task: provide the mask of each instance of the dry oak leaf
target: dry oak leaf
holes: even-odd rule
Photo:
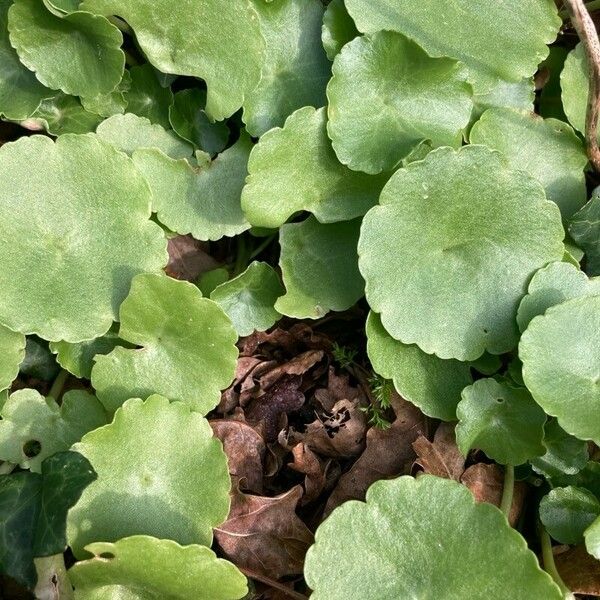
[[[495,464],[478,463],[467,468],[459,480],[470,489],[477,502],[487,502],[500,507],[504,483],[504,473],[502,468]],[[524,504],[527,488],[526,483],[518,481],[515,484],[512,504],[509,516],[509,522],[513,527],[517,522]]]
[[[287,492],[272,498],[260,496],[246,495],[238,491],[232,493],[230,514],[227,520],[220,526],[214,529],[215,538],[226,556],[240,568],[249,570],[274,579],[302,573],[305,553],[313,541],[313,535],[295,513],[295,509],[303,493],[301,486],[296,486]]]
[[[380,429],[373,427],[367,432],[365,450],[347,473],[342,476],[330,496],[325,508],[324,516],[328,515],[335,508],[344,502],[351,499],[364,500],[367,490],[374,481],[408,473],[415,459],[415,454],[412,444],[425,430],[425,417],[417,407],[393,394],[393,407],[397,417],[388,429]]]
[[[454,432],[455,424],[442,422],[435,433],[433,442],[429,441],[425,436],[420,436],[414,441],[412,445],[417,455],[416,463],[422,467],[425,473],[459,481],[465,469],[465,460],[457,446]]]

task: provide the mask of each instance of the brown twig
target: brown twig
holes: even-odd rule
[[[291,589],[275,580],[245,568],[238,567],[239,570],[248,577],[261,582],[271,587],[280,591],[295,600],[309,600],[308,597]]]
[[[585,132],[588,158],[596,171],[600,172],[600,149],[598,145],[597,132],[600,113],[600,43],[594,23],[585,5],[583,0],[565,0],[565,5],[569,13],[572,22],[584,47],[587,59],[589,71],[589,85]]]

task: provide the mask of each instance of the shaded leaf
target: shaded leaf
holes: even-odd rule
[[[157,73],[149,63],[130,68],[131,83],[124,96],[127,106],[126,111],[148,119],[153,123],[160,125],[166,129],[170,129],[169,111],[173,101],[173,94],[170,88],[160,85]]]
[[[359,33],[353,20],[348,13],[343,0],[332,0],[327,6],[323,17],[322,34],[322,42],[328,58],[332,61],[345,44],[355,38]]]
[[[595,191],[592,196],[589,202],[571,218],[569,226],[569,232],[575,242],[584,250],[586,258],[586,272],[591,276],[596,276],[600,275],[600,191]]]

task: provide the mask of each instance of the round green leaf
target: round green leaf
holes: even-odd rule
[[[229,319],[218,305],[202,296],[199,290],[192,284],[163,276],[144,274],[133,278],[130,294],[121,305],[119,338],[143,348],[134,350],[118,346],[110,354],[96,356],[91,379],[100,400],[108,411],[114,411],[129,397],[145,398],[156,393],[184,402],[194,410],[205,413],[214,408],[220,398],[220,391],[230,384],[234,376],[237,354],[235,344],[237,337]]]
[[[471,88],[465,81],[466,73],[461,64],[449,58],[431,58],[417,44],[400,34],[392,32],[379,32],[371,36],[361,37],[346,44],[334,61],[332,78],[327,88],[329,122],[327,128],[339,161],[353,169],[373,174],[394,168],[420,143],[428,139],[434,146],[461,146],[463,129],[468,125],[472,109]]]
[[[221,307],[231,320],[239,336],[249,336],[253,331],[264,331],[273,325],[282,316],[273,308],[277,298],[285,293],[278,275],[272,267],[266,263],[253,261],[245,271],[238,276],[216,287],[209,296],[214,301]]]
[[[9,387],[17,376],[19,371],[19,367],[25,356],[26,339],[23,334],[11,331],[7,328],[0,325],[0,391]]]
[[[533,77],[528,77],[516,82],[509,82],[502,80],[497,81],[491,89],[484,94],[477,94],[473,96],[474,108],[471,118],[471,122],[477,121],[486,110],[493,108],[508,108],[523,111],[533,112],[535,95],[534,84]]]
[[[586,263],[586,272],[590,275],[600,275],[600,190],[596,189],[593,194],[589,202],[571,218],[569,226],[569,232],[575,242],[585,251]]]
[[[204,0],[200,2],[189,0],[179,3],[175,11],[171,0],[84,0],[79,9],[106,15],[119,15],[130,25],[142,50],[152,64],[162,72],[198,77],[206,80],[208,91],[206,112],[213,119],[221,120],[233,114],[242,105],[245,94],[259,82],[264,45],[256,13],[248,0]]]
[[[427,475],[417,478],[403,477],[393,480],[376,482],[367,493],[366,503],[350,501],[337,508],[318,528],[313,546],[309,549],[305,564],[305,576],[308,584],[314,591],[311,600],[360,600],[422,598],[443,598],[447,600],[530,600],[534,598],[560,600],[562,595],[549,576],[540,569],[535,556],[519,533],[510,527],[500,511],[489,503],[476,503],[467,488],[456,482]]]
[[[547,44],[554,41],[562,24],[553,0],[504,0],[500,3],[487,0],[455,0],[441,7],[437,0],[347,0],[346,5],[359,30],[366,33],[373,33],[382,30],[397,31],[418,42],[431,56],[447,56],[463,61],[468,68],[477,93],[485,93],[499,80],[518,81],[535,73],[539,64],[548,54]]]
[[[34,131],[44,130],[51,135],[56,136],[68,133],[81,134],[93,132],[101,120],[100,116],[86,110],[78,99],[59,91],[51,97],[43,100],[29,118],[20,122],[21,126]]]
[[[287,120],[283,128],[276,128],[264,135],[252,150],[248,165],[249,175],[242,193],[242,207],[249,221],[255,226],[275,228],[283,224],[294,214],[304,210],[312,212],[320,222],[326,223],[349,220],[362,215],[377,202],[381,190],[388,179],[389,175],[370,176],[363,173],[354,172],[338,162],[327,135],[325,110],[305,107],[292,114]]]
[[[105,117],[109,117],[118,114],[123,114],[127,106],[127,102],[125,99],[125,95],[131,87],[131,76],[129,71],[125,70],[121,81],[113,91],[103,94],[99,94],[94,96],[82,97],[80,99],[83,106],[86,110],[95,114]]]
[[[40,472],[42,460],[56,453],[66,450],[89,431],[106,424],[107,416],[102,406],[94,396],[82,390],[73,390],[65,393],[60,407],[52,397],[45,398],[34,389],[24,389],[12,393],[0,412],[0,459],[18,464],[23,468],[28,468],[35,472]]]
[[[160,74],[148,63],[131,67],[130,72],[131,82],[124,94],[124,98],[127,104],[127,112],[149,119],[153,123],[161,125],[165,129],[170,129],[169,111],[174,99],[174,96],[169,86],[163,87],[159,79]]]
[[[584,540],[584,531],[600,514],[600,503],[594,495],[585,489],[570,486],[552,489],[540,502],[539,510],[540,520],[551,537],[563,544],[581,544]]]
[[[406,345],[393,339],[382,326],[379,315],[370,312],[366,326],[367,340],[367,352],[375,372],[387,379],[393,380],[395,388],[402,397],[416,405],[428,416],[448,421],[456,420],[456,407],[460,399],[462,390],[473,381],[468,364],[452,360],[442,360],[434,355],[426,354],[415,345]]]
[[[507,159],[509,168],[526,171],[543,185],[547,198],[558,204],[564,219],[570,218],[586,201],[586,191],[584,169],[588,161],[583,144],[569,125],[555,119],[545,120],[531,112],[526,113],[508,109],[493,109],[486,111],[470,132],[470,143],[486,145],[501,152]]]
[[[541,184],[523,172],[509,170],[498,153],[474,144],[455,151],[449,148],[434,150],[423,161],[412,163],[394,174],[382,192],[379,206],[371,209],[364,219],[358,248],[360,270],[367,283],[366,295],[371,308],[380,314],[384,327],[396,339],[406,344],[416,343],[423,351],[443,357],[474,361],[486,350],[493,354],[501,354],[512,349],[517,343],[518,331],[515,320],[518,303],[532,274],[551,260],[561,260],[563,253],[561,216],[556,205],[546,200]]]
[[[275,302],[275,309],[281,314],[299,319],[304,318],[316,319],[322,317],[330,310],[341,311],[348,309],[363,296],[364,283],[358,271],[356,249],[359,234],[360,220],[356,220],[330,224],[321,224],[312,216],[302,222],[283,225],[280,230],[280,242],[281,248],[280,265],[286,293]]]
[[[115,332],[109,330],[105,335],[86,342],[74,343],[70,343],[62,341],[50,343],[50,349],[57,355],[56,359],[63,369],[68,371],[79,378],[83,378],[90,379],[92,369],[96,355],[104,355],[109,353],[118,346],[128,346],[128,344],[119,338]]]
[[[209,548],[197,545],[182,546],[171,540],[161,540],[148,536],[137,535],[125,538],[114,543],[98,542],[85,546],[88,552],[94,554],[93,558],[75,564],[68,572],[69,578],[75,588],[75,600],[99,600],[103,598],[158,600],[232,600],[244,597],[248,591],[245,578],[233,564],[216,556]]]
[[[553,478],[565,475],[574,475],[586,467],[589,459],[589,455],[586,442],[568,434],[563,430],[555,419],[549,419],[544,427],[544,438],[543,443],[547,452],[542,456],[529,460],[534,470],[548,478]]]
[[[600,277],[588,279],[585,274],[572,264],[564,262],[553,262],[537,272],[530,281],[527,294],[521,301],[517,315],[517,321],[521,331],[525,331],[531,320],[536,316],[544,314],[548,308],[570,299],[585,296],[600,295]]]
[[[458,421],[456,428],[456,438],[458,446],[464,456],[473,448],[481,449],[489,457],[502,464],[519,465],[534,457],[543,455],[546,450],[542,442],[544,434],[545,413],[533,399],[525,388],[518,388],[491,378],[478,380],[463,390],[461,399],[456,410]]]
[[[322,34],[322,42],[328,58],[332,61],[344,45],[356,37],[359,33],[353,20],[348,13],[343,0],[332,0],[327,6],[323,17]]]
[[[12,4],[12,0],[0,0],[0,115],[4,115],[7,119],[22,120],[30,116],[35,110],[43,99],[53,95],[53,92],[41,84],[32,72],[21,63],[17,54],[10,44],[7,26],[8,17],[7,16],[8,10]]]
[[[150,220],[150,190],[130,159],[93,135],[63,135],[54,143],[48,138],[40,136],[19,139],[0,148],[0,164],[5,175],[0,181],[0,256],[4,257],[0,264],[0,323],[26,334],[35,333],[47,340],[77,342],[91,339],[105,333],[117,317],[118,307],[128,292],[132,277],[138,272],[158,272],[167,262],[166,243],[161,228]]]
[[[170,229],[180,234],[190,234],[198,240],[217,240],[225,236],[234,236],[248,229],[250,225],[246,220],[241,207],[241,195],[247,173],[248,160],[252,146],[250,138],[244,133],[235,145],[229,148],[205,165],[193,167],[185,160],[174,161],[157,150],[137,150],[133,156],[134,163],[147,180],[153,195],[153,209],[157,214],[159,220]]]
[[[250,134],[257,137],[274,127],[283,125],[286,118],[297,109],[306,106],[322,107],[326,104],[325,88],[330,77],[330,63],[320,42],[321,29],[324,9],[321,0],[279,0],[268,3],[260,1],[253,3],[258,14],[261,32],[265,40],[266,46],[259,84],[245,97],[243,119]]]
[[[99,137],[119,150],[130,155],[137,149],[146,148],[155,148],[174,159],[178,159],[191,157],[193,149],[189,144],[182,140],[171,130],[166,130],[160,125],[151,123],[148,119],[131,113],[113,115],[98,125],[96,132]]]
[[[523,335],[519,347],[519,355],[523,363],[523,379],[536,401],[549,414],[556,417],[563,430],[579,438],[600,443],[600,295],[572,299],[551,308],[542,316],[534,318]]]
[[[562,92],[562,100],[564,111],[572,126],[580,132],[585,134],[585,124],[587,108],[587,102],[589,83],[589,71],[584,49],[580,42],[567,56],[560,78],[560,85]]]
[[[179,91],[174,95],[174,99],[169,111],[169,119],[174,131],[182,138],[211,155],[221,152],[226,147],[230,132],[226,124],[222,122],[211,122],[204,110],[206,103],[206,93],[199,89],[193,88]]]
[[[600,560],[600,517],[598,517],[586,530],[584,533],[585,541],[585,545],[587,550],[589,554]]]
[[[200,544],[210,546],[212,539],[212,529],[223,521],[228,515],[230,482],[226,458],[220,442],[214,438],[208,421],[181,402],[171,403],[161,396],[151,396],[148,400],[130,399],[116,413],[112,423],[89,433],[72,448],[87,458],[98,475],[97,480],[87,487],[79,501],[69,513],[67,524],[67,538],[75,556],[79,558],[86,556],[84,547],[96,540],[112,542],[130,535],[143,534],[176,541],[182,544]]]
[[[52,89],[59,89],[74,96],[92,96],[110,92],[120,83],[125,65],[125,55],[120,47],[123,42],[122,33],[104,17],[83,12],[73,12],[61,18],[49,12],[40,0],[16,0],[8,13],[8,26],[11,44],[17,52],[22,63],[35,73],[40,82]]]

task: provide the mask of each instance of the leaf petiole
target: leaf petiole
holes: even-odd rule
[[[504,484],[500,508],[507,518],[508,519],[512,505],[514,489],[514,466],[510,465],[505,465]]]
[[[61,370],[55,379],[52,385],[48,394],[48,397],[50,397],[57,401],[61,394],[65,383],[69,376],[69,372],[62,368]]]
[[[560,589],[565,600],[575,600],[575,595],[571,592],[562,579],[556,567],[552,550],[552,543],[549,535],[539,522],[538,526],[540,534],[540,540],[542,551],[542,557],[544,570],[549,574]]]

